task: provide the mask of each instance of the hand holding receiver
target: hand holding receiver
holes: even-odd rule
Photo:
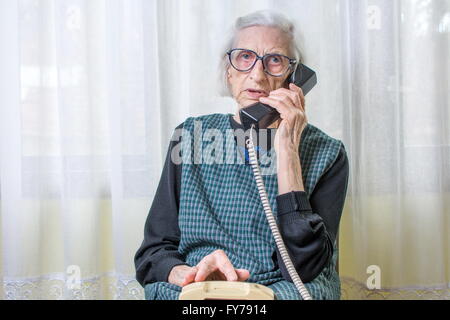
[[[280,113],[276,108],[261,101],[260,102],[240,110],[240,119],[245,131],[251,129],[252,125],[255,125],[255,129],[266,128],[271,124],[280,119]],[[316,73],[305,65],[299,65],[296,70],[290,77],[289,83],[293,83],[297,87],[301,88],[302,93],[300,97],[302,99],[300,102],[303,107],[305,104],[304,97],[317,83],[317,77]],[[293,88],[290,84],[289,89],[283,89],[289,91]]]

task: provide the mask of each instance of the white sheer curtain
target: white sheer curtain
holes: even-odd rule
[[[133,256],[143,238],[143,226],[160,178],[162,164],[173,129],[189,115],[234,112],[233,102],[216,94],[217,65],[224,34],[235,18],[259,9],[273,8],[285,13],[296,21],[301,31],[307,64],[318,72],[319,84],[306,98],[310,122],[345,142],[351,165],[351,178],[340,233],[340,272],[343,282],[343,298],[449,298],[450,274],[450,113],[449,106],[450,0],[300,0],[296,1],[140,0],[0,0],[0,178],[1,198],[0,297],[5,299],[54,298],[75,299],[126,299],[143,297],[143,291],[134,279]],[[374,265],[381,270],[381,289],[367,289],[367,268]]]

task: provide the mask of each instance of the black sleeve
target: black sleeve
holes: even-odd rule
[[[171,154],[172,150],[179,141],[174,141],[174,135],[170,143],[160,181],[144,227],[144,239],[134,258],[137,281],[143,286],[149,283],[156,282],[167,282],[170,271],[174,266],[186,264],[178,250],[180,238],[180,231],[178,221],[179,194],[181,182],[181,165],[171,161]],[[184,124],[180,124],[175,130],[181,129]]]
[[[320,179],[309,200],[305,192],[293,192],[277,196],[278,216],[278,223],[280,231],[295,268],[303,282],[309,282],[315,279],[329,262],[333,254],[333,246],[337,234],[346,196],[349,172],[348,158],[343,144],[339,154],[334,164]],[[277,249],[277,260],[283,276],[287,281],[292,281],[283,262]]]

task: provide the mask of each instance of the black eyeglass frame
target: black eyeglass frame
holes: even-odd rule
[[[264,72],[269,75],[275,77],[282,77],[288,73],[290,71],[292,71],[293,67],[297,64],[297,60],[281,54],[271,53],[265,55],[261,57],[257,53],[252,50],[241,48],[234,48],[236,49],[229,50],[227,53],[229,60],[230,63],[233,68],[240,72],[247,72],[253,69],[256,64],[259,60],[261,60],[264,68]],[[274,75],[269,72],[266,67],[264,59],[271,56],[278,56],[286,58],[289,60],[289,67],[283,74],[279,75]],[[256,58],[252,66],[249,68],[245,70],[241,70],[237,68],[233,64],[231,56],[234,51],[239,51],[247,51],[255,54]]]

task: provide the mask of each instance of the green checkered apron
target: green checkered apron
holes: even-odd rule
[[[181,235],[179,250],[189,265],[195,266],[206,256],[219,248],[224,251],[235,268],[249,269],[251,275],[247,282],[262,284],[272,289],[278,299],[297,300],[301,298],[293,283],[285,281],[277,264],[273,258],[276,254],[276,246],[264,213],[251,166],[244,164],[237,148],[228,114],[214,114],[193,118],[189,118],[185,121],[182,142],[183,161],[179,213],[179,224]],[[300,150],[303,179],[308,198],[320,178],[334,163],[341,147],[341,142],[330,137],[309,123],[302,135]],[[332,260],[314,280],[305,284],[313,299],[340,299],[340,282],[335,267],[338,253],[335,249]],[[165,282],[149,283],[145,288],[146,299],[153,300],[157,299],[168,300],[177,299],[182,288]],[[263,177],[272,210],[276,216],[277,210],[276,197],[278,193],[276,169],[272,174],[264,175]],[[220,157],[224,161],[208,162],[208,154]],[[261,162],[268,163],[267,159],[260,158]]]

